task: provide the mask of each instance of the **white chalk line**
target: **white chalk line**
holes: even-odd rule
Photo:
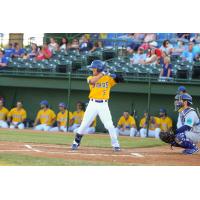
[[[26,149],[28,150],[25,149],[23,150],[0,150],[0,152],[30,152],[31,150]]]
[[[144,156],[138,153],[131,153],[130,155],[124,154],[103,154],[95,153],[97,154],[91,153],[83,153],[82,151],[82,153],[70,151],[65,152],[51,151],[45,152],[47,151],[41,151],[35,148],[34,148],[30,145],[26,145],[24,146],[36,152],[41,152],[51,154],[57,154],[72,155],[79,155],[92,156],[96,156],[111,157],[134,157],[132,156],[137,157],[144,157]],[[39,145],[43,147],[45,146],[41,145]],[[35,146],[34,144],[33,146]]]
[[[43,151],[41,151],[39,150],[34,148],[30,145],[24,145],[25,147],[31,150],[39,153]]]

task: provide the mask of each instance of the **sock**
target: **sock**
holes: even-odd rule
[[[81,135],[77,133],[76,132],[75,141],[78,145],[79,146],[81,142],[81,140],[83,136],[84,135]]]

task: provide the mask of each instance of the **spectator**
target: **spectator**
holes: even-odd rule
[[[133,137],[137,135],[137,130],[136,123],[134,117],[130,116],[128,111],[125,111],[123,114],[123,116],[121,116],[118,122],[118,126],[117,126],[116,130],[119,136],[120,135],[124,135]]]
[[[79,40],[75,38],[72,40],[72,42],[70,46],[70,50],[79,50]]]
[[[143,42],[144,38],[145,38],[145,34],[143,33],[134,33],[132,37],[133,40]]]
[[[101,41],[96,41],[93,46],[93,47],[90,51],[90,52],[94,52],[100,50],[102,47],[102,45]]]
[[[173,48],[173,53],[171,54],[175,55],[179,55],[180,56],[186,49],[186,48],[185,44],[183,40],[179,39],[176,46]]]
[[[5,48],[4,52],[5,50],[5,57],[7,57],[11,58],[13,56],[14,52],[13,44],[11,43],[10,43],[8,48]]]
[[[31,45],[31,49],[29,53],[28,51],[28,58],[33,58],[37,57],[39,53],[39,49],[37,45],[38,44],[32,43]]]
[[[190,40],[190,33],[177,33],[177,37],[180,38],[188,40]]]
[[[24,49],[20,48],[19,44],[18,43],[14,43],[14,47],[13,56],[15,58],[21,57],[22,58],[25,52]]]
[[[131,64],[144,64],[146,59],[146,54],[144,52],[144,48],[143,47],[139,47],[138,50],[139,51],[135,54],[133,56],[130,60]]]
[[[7,116],[9,112],[7,108],[4,107],[4,103],[3,100],[0,100],[0,128],[8,128],[7,120]]]
[[[36,60],[41,60],[48,59],[52,57],[52,53],[49,49],[47,43],[44,43],[36,58]]]
[[[149,129],[148,136],[151,137],[159,138],[160,128],[160,119],[156,117],[150,116],[149,117],[146,111],[144,114],[144,116],[140,121],[140,135],[142,138],[147,137],[147,126],[149,121]]]
[[[67,50],[68,46],[69,46],[68,43],[68,39],[64,37],[63,37],[60,44],[60,50]]]
[[[144,43],[149,43],[153,41],[156,41],[156,34],[154,33],[147,33],[144,38]]]
[[[173,51],[173,47],[170,43],[169,40],[164,40],[162,46],[159,48],[163,51],[161,52],[166,52],[167,55],[170,55]]]
[[[7,67],[8,63],[8,61],[4,54],[5,54],[3,50],[0,50],[0,70],[5,69]]]
[[[34,130],[47,131],[49,131],[56,120],[56,116],[54,112],[54,111],[49,108],[49,104],[48,101],[44,100],[40,102],[40,107],[42,108],[38,111],[34,124]]]
[[[166,109],[162,108],[161,108],[159,112],[160,122],[160,126],[161,132],[170,132],[172,129],[172,119],[168,116],[167,115]]]
[[[69,126],[73,125],[72,124],[72,120],[71,122],[72,117],[72,113],[70,111],[69,113],[67,109],[66,108],[66,104],[62,102],[60,104],[59,102],[59,106],[58,104],[60,112],[57,115],[57,127],[51,128],[50,131],[56,131],[67,132],[67,120],[69,114]]]
[[[59,46],[53,37],[51,39],[50,37],[50,42],[48,46],[48,47],[51,52],[58,51],[59,50]]]
[[[24,123],[27,117],[27,115],[26,111],[23,107],[23,105],[21,101],[18,101],[15,108],[11,109],[11,110],[8,114],[8,121],[10,124],[10,128],[12,129],[16,128],[20,129],[24,129],[25,128]]]
[[[70,128],[69,126],[69,131],[73,131],[72,132],[80,126],[84,115],[85,106],[84,103],[80,102],[77,102],[77,110],[73,112],[72,123],[73,124]]]
[[[157,64],[157,60],[158,58],[156,54],[155,53],[155,49],[148,49],[147,58],[146,56],[145,64]]]
[[[160,73],[160,77],[168,77],[166,78],[172,77],[172,64],[170,62],[170,57],[166,56],[164,59],[164,61],[163,68],[162,68]]]
[[[196,56],[196,55],[193,51],[194,43],[192,42],[190,42],[188,48],[188,50],[184,51],[181,55],[182,60],[184,61],[193,62]]]
[[[90,51],[91,50],[93,46],[89,39],[91,37],[87,34],[86,34],[82,36],[82,43],[80,45],[80,50],[81,52]]]
[[[126,50],[128,54],[132,55],[137,49],[138,51],[138,47],[141,45],[135,41],[134,41],[129,45],[128,45]],[[142,48],[144,49],[143,46]]]
[[[155,53],[158,59],[160,59],[162,55],[162,51],[158,48],[156,47],[158,47],[158,43],[155,41],[153,41],[149,43],[149,47],[150,49],[154,49],[155,51]]]
[[[168,56],[166,53],[167,52],[161,52],[161,56],[160,59],[158,59],[157,63],[161,65],[164,65],[164,58]]]

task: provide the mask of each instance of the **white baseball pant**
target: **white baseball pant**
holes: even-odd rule
[[[192,139],[191,140],[196,144],[200,142],[200,132],[197,132],[187,131],[185,132],[186,138]]]
[[[99,115],[100,119],[104,125],[104,127],[108,130],[111,140],[111,145],[114,147],[119,147],[119,143],[117,137],[117,133],[115,127],[114,127],[110,111],[108,106],[108,102],[107,101],[99,102],[95,102],[95,100],[90,100],[85,112],[82,122],[80,126],[77,131],[77,133],[82,135],[85,134],[86,130],[91,124],[94,120],[97,115]]]
[[[52,127],[45,124],[40,124],[36,126],[35,126],[34,130],[43,131],[49,131],[51,128]]]
[[[11,129],[14,129],[16,125],[16,124],[18,129],[24,129],[25,128],[24,123],[20,123],[18,124],[18,122],[13,122],[10,124],[10,127]],[[17,124],[18,124],[18,125]]]
[[[160,128],[156,128],[155,130],[149,130],[148,135],[150,137],[152,137],[159,138]],[[140,136],[143,138],[147,137],[147,129],[145,128],[141,128],[140,131]]]
[[[72,132],[74,132],[74,130],[80,127],[80,124],[73,124],[73,125],[69,127],[69,131]]]
[[[137,136],[137,129],[135,128],[127,129],[123,131],[121,130],[123,129],[117,128],[116,129],[118,137],[120,135],[121,135],[133,137]]]
[[[6,121],[0,120],[0,128],[8,128],[8,125]]]
[[[62,131],[63,132],[67,132],[67,127],[65,126],[60,126],[60,131],[58,127],[54,127],[49,130],[52,132],[57,132]]]

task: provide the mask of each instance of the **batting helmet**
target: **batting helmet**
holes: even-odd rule
[[[49,104],[47,100],[43,100],[40,102],[40,106],[41,105],[49,106]]]
[[[179,86],[177,92],[178,93],[183,92],[187,91],[186,90],[185,86]]]
[[[91,63],[90,68],[94,68],[97,69],[98,72],[102,72],[105,68],[105,63],[103,61],[99,60],[95,60]]]

